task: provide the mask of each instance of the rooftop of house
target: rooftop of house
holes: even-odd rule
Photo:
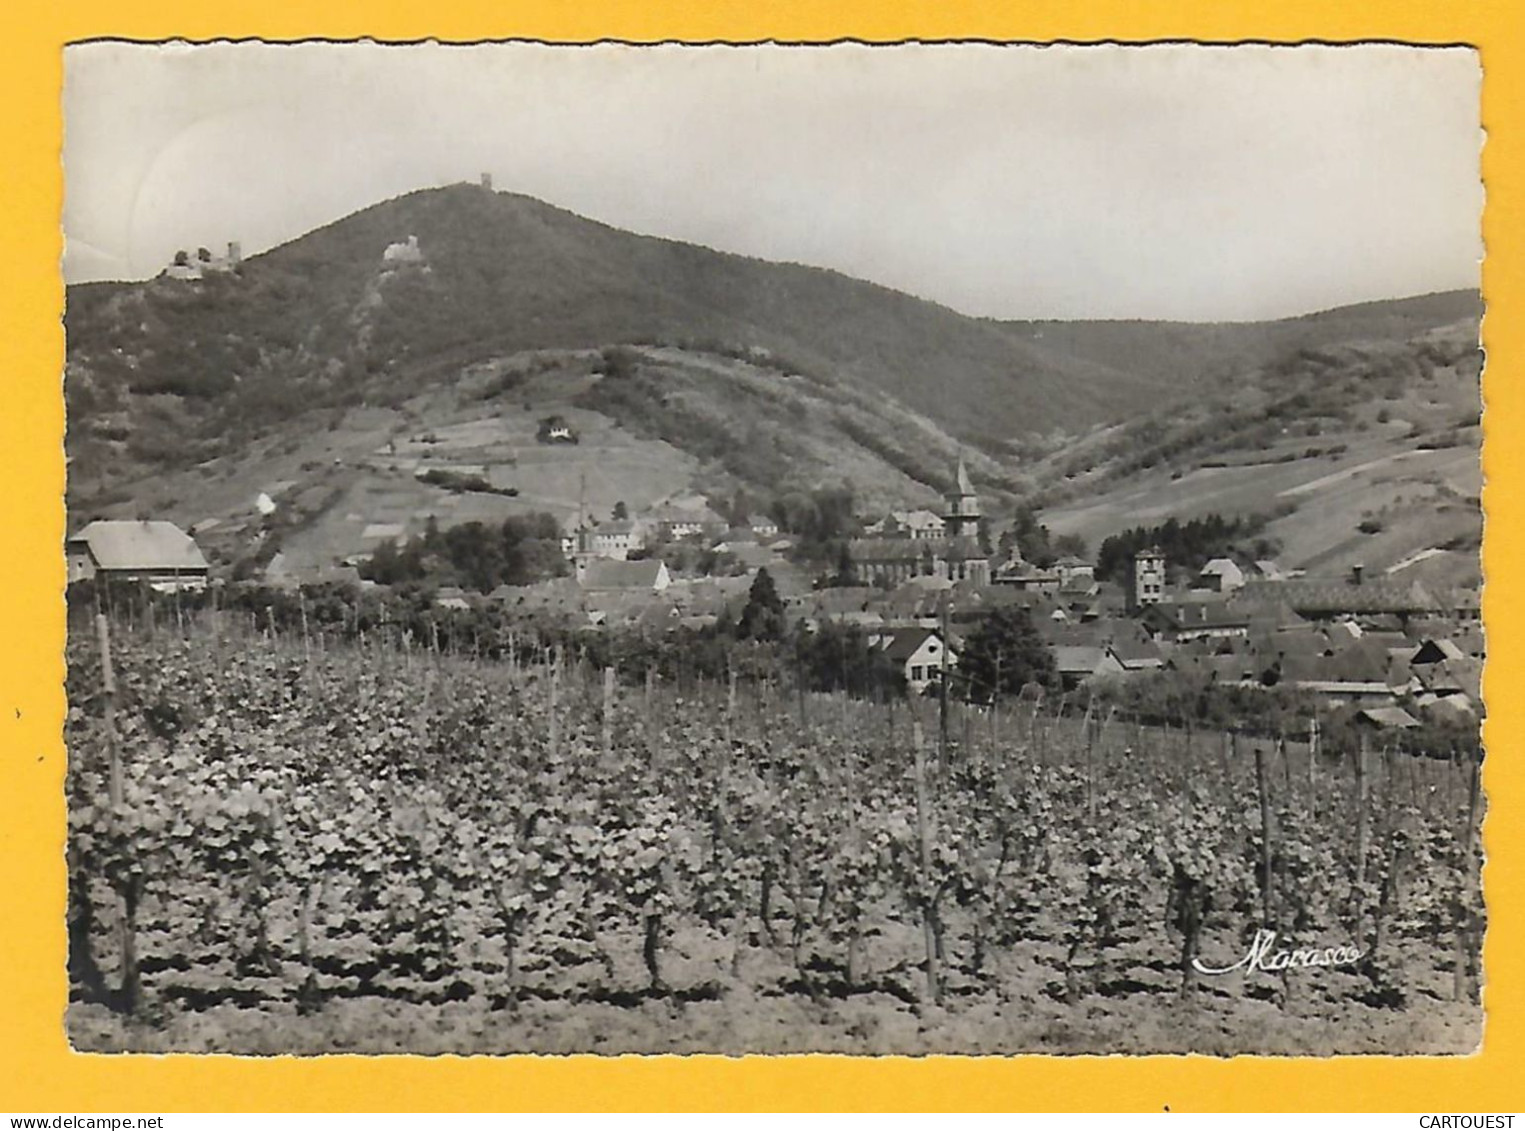
[[[908,660],[930,640],[935,642],[941,650],[941,639],[935,631],[925,628],[913,627],[892,630],[881,642],[881,648],[890,659],[900,662]]]
[[[206,571],[208,563],[193,539],[172,522],[159,520],[98,520],[87,525],[68,541],[75,546],[86,546],[99,568],[110,570],[171,570]]]
[[[607,590],[611,589],[654,590],[666,574],[665,564],[659,560],[622,561],[614,559],[598,559],[588,563],[580,581],[581,586],[586,590]]]
[[[681,524],[720,525],[724,520],[706,505],[684,506],[669,503],[655,506],[644,515],[648,520],[655,523]]]
[[[1249,614],[1220,600],[1187,600],[1185,601],[1163,602],[1148,607],[1148,615],[1163,620],[1176,629],[1249,627]]]
[[[1132,637],[1124,637],[1112,642],[1108,647],[1115,658],[1126,668],[1142,668],[1163,666],[1165,656],[1153,641],[1136,639]]]
[[[1052,649],[1057,670],[1063,674],[1089,674],[1095,671],[1104,659],[1105,649],[1099,646],[1075,645],[1059,645]]]
[[[1402,708],[1394,706],[1366,708],[1358,712],[1358,718],[1383,729],[1409,729],[1419,727],[1421,724]]]
[[[1237,591],[1235,602],[1240,608],[1249,609],[1261,603],[1284,603],[1301,615],[1409,613],[1430,612],[1439,607],[1433,595],[1419,582],[1405,583],[1383,579],[1364,580],[1358,584],[1348,580],[1305,578],[1271,582],[1251,581]]]

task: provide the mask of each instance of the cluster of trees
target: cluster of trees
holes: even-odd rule
[[[957,681],[949,688],[963,698],[984,704],[999,698],[1019,695],[1031,684],[1049,691],[1058,689],[1058,671],[1052,653],[1038,632],[1028,611],[1022,608],[995,609],[985,615],[966,640],[958,662]]]
[[[1321,749],[1330,757],[1354,755],[1362,741],[1362,725],[1356,720],[1360,709],[1352,704],[1333,709],[1313,693],[1281,685],[1252,687],[1217,684],[1208,677],[1168,670],[1096,683],[1087,690],[1088,701],[1094,708],[1116,708],[1120,716],[1149,725],[1166,725],[1204,732],[1236,731],[1253,738],[1305,741],[1316,721]],[[1466,717],[1434,718],[1416,711],[1422,727],[1381,736],[1367,733],[1364,739],[1373,750],[1392,743],[1400,750],[1422,752],[1435,757],[1478,757],[1482,749],[1477,721]]]
[[[1171,566],[1195,571],[1212,558],[1229,555],[1234,549],[1242,547],[1254,558],[1273,557],[1277,549],[1273,541],[1258,536],[1268,522],[1264,515],[1236,516],[1229,519],[1216,513],[1182,523],[1173,517],[1160,526],[1132,528],[1104,540],[1099,548],[1095,575],[1100,579],[1122,580],[1126,578],[1134,553],[1152,546],[1158,548]]]
[[[1024,560],[1040,568],[1049,568],[1061,557],[1069,555],[1081,558],[1087,557],[1087,547],[1083,539],[1073,534],[1053,536],[1047,527],[1039,522],[1035,510],[1029,505],[1021,505],[1015,511],[1012,524],[1001,536],[999,544],[1000,557],[1007,558],[1013,549],[1018,550]],[[988,551],[988,537],[982,520],[981,535]]]
[[[430,584],[438,586],[454,585],[487,593],[501,584],[522,585],[561,575],[566,566],[561,551],[559,526],[554,516],[540,512],[507,518],[499,527],[473,521],[441,531],[432,516],[422,535],[399,544],[392,540],[382,541],[361,573],[363,577],[384,585]]]
[[[420,477],[423,482],[442,487],[454,493],[470,492],[495,494],[513,497],[519,495],[516,487],[496,487],[482,475],[462,473],[438,468],[433,468],[424,472]]]

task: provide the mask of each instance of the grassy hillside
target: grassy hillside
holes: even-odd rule
[[[1362,555],[1398,564],[1414,551],[1474,539],[1478,296],[1460,292],[1369,304],[1265,324],[1009,323],[981,320],[825,270],[763,262],[620,231],[523,197],[465,185],[413,193],[373,206],[205,280],[83,285],[68,290],[69,505],[75,518],[150,512],[218,531],[236,553],[275,543],[318,560],[363,551],[365,526],[498,518],[524,510],[596,514],[696,490],[712,495],[851,482],[865,508],[933,503],[961,447],[994,513],[1020,496],[1047,508],[1050,527],[1091,541],[1153,517],[1211,512],[1280,514],[1274,527],[1294,559],[1317,563]],[[583,436],[577,446],[545,447],[534,436],[546,413],[562,414]],[[489,475],[494,491],[450,490],[451,476]],[[261,491],[280,503],[272,520],[252,510]],[[383,255],[415,237],[417,262]],[[431,467],[446,477],[431,484],[413,474]]]
[[[781,374],[771,366],[721,354],[668,347],[526,351],[485,360],[387,407],[314,408],[292,414],[282,431],[197,466],[159,472],[77,504],[73,521],[151,513],[196,529],[198,541],[224,561],[269,560],[278,549],[293,568],[326,566],[375,548],[379,526],[416,535],[432,515],[443,527],[470,521],[499,522],[513,514],[549,511],[568,529],[581,517],[604,518],[622,501],[632,513],[666,500],[704,494],[717,502],[744,488],[754,500],[795,487],[848,484],[864,509],[935,505],[962,450],[979,489],[994,506],[1009,503],[1022,485],[986,455],[969,450],[926,419],[878,396]],[[555,416],[576,434],[576,444],[542,444],[540,424]],[[262,493],[276,505],[268,517],[256,505]]]
[[[1080,428],[1104,415],[1157,402],[1165,384],[1019,342],[1000,326],[825,270],[769,263],[622,232],[525,197],[459,186],[418,192],[367,209],[246,262],[236,272],[191,282],[163,278],[136,284],[92,284],[70,288],[67,313],[70,406],[81,429],[72,446],[78,471],[86,478],[226,455],[264,431],[283,426],[295,405],[387,405],[493,357],[529,350],[598,348],[626,343],[736,352],[770,360],[776,370],[896,400],[964,438],[994,446],[1012,435],[1059,426]],[[383,250],[412,236],[418,239],[422,263],[383,262]]]
[[[1272,321],[1241,323],[1198,323],[1147,321],[1009,321],[997,323],[1021,342],[1095,364],[1174,383],[1184,391],[1205,387],[1230,375],[1259,369],[1303,350],[1359,342],[1401,342],[1443,326],[1466,321],[1477,322],[1482,314],[1481,295],[1470,291],[1454,291],[1414,297],[1358,304],[1328,311]]]
[[[1339,572],[1358,561],[1372,569],[1397,567],[1447,575],[1454,581],[1475,579],[1480,538],[1480,363],[1475,320],[1465,319],[1404,340],[1352,342],[1298,350],[1269,365],[1208,384],[1189,404],[1095,432],[1052,453],[1030,470],[1046,486],[1044,521],[1057,533],[1075,533],[1092,543],[1128,527],[1214,513],[1271,517],[1266,533],[1282,546],[1283,564],[1321,573]],[[1440,553],[1410,564],[1411,556],[1431,549]]]

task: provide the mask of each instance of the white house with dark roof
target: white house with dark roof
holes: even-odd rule
[[[1226,557],[1220,557],[1208,561],[1199,572],[1197,579],[1198,588],[1220,593],[1230,593],[1244,586],[1247,580],[1244,572],[1236,562]]]
[[[951,647],[946,647],[938,631],[926,628],[899,628],[871,634],[869,638],[870,646],[879,649],[899,666],[909,688],[918,693],[940,678],[945,663],[950,672],[957,667],[957,652]]]
[[[157,520],[100,520],[91,523],[66,541],[66,553],[69,582],[96,578],[146,582],[160,591],[205,588],[210,567],[195,541],[174,523]]]

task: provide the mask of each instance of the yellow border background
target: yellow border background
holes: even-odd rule
[[[0,79],[0,196],[5,202],[0,282],[0,809],[0,1112],[556,1110],[1324,1110],[1497,1111],[1525,1107],[1525,1002],[1522,997],[1525,896],[1521,889],[1522,714],[1507,690],[1520,667],[1521,610],[1506,571],[1519,568],[1523,460],[1510,457],[1510,441],[1525,438],[1521,393],[1510,376],[1525,343],[1521,320],[1525,91],[1525,23],[1516,0],[1028,0],[909,3],[712,0],[701,4],[631,0],[329,0],[310,9],[287,0],[207,4],[202,0],[158,0],[151,4],[77,0],[32,11],[20,0],[0,20],[5,31]],[[77,1055],[65,1041],[62,691],[63,475],[60,105],[61,49],[66,42],[109,36],[143,39],[370,37],[384,40],[530,38],[563,41],[926,39],[1305,41],[1387,40],[1473,44],[1482,51],[1486,247],[1485,488],[1488,760],[1486,1038],[1480,1055],[1456,1059],[962,1058],[382,1058],[260,1059]]]

